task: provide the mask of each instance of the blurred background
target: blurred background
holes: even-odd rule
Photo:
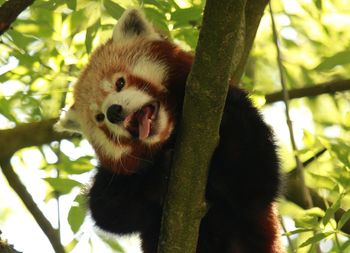
[[[52,245],[55,241],[64,245],[66,252],[120,252],[133,253],[140,252],[137,236],[118,238],[98,230],[89,217],[85,204],[84,195],[94,173],[95,160],[93,151],[88,142],[79,136],[55,134],[50,128],[65,104],[72,103],[72,87],[92,50],[111,36],[111,30],[125,8],[142,5],[147,17],[162,34],[170,38],[187,50],[194,51],[200,29],[204,1],[198,0],[132,0],[86,0],[54,1],[35,0],[16,20],[0,38],[0,151],[0,226],[2,238],[8,240],[19,252],[54,253]],[[254,44],[242,79],[239,85],[250,92],[255,105],[260,108],[265,119],[275,132],[279,145],[285,184],[278,204],[282,224],[283,242],[289,252],[350,252],[350,194],[350,91],[350,47],[350,5],[348,0],[271,0],[275,29],[271,21],[271,10],[267,8],[261,20]],[[289,91],[289,98],[283,97],[281,79],[282,73],[285,89]],[[50,229],[58,229],[58,233],[49,241]],[[286,102],[291,123],[287,125]],[[291,142],[291,130],[296,143]],[[277,36],[278,44],[273,36],[274,30]],[[279,60],[277,56],[277,46],[280,53]],[[34,203],[35,208],[26,208]],[[0,6],[4,4],[5,0],[0,0]]]

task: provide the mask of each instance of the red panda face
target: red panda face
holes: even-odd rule
[[[182,98],[174,98],[173,91],[181,96],[182,92],[177,92],[178,89],[183,90],[184,84],[190,64],[190,56],[185,57],[185,65],[180,55],[185,53],[169,42],[162,40],[153,30],[151,26],[144,18],[143,14],[136,10],[130,10],[125,12],[114,29],[112,39],[95,50],[90,59],[89,63],[81,75],[74,88],[74,104],[58,123],[55,128],[67,128],[73,131],[80,130],[93,146],[100,160],[108,160],[110,164],[120,159],[124,156],[130,156],[142,147],[152,148],[159,146],[169,138],[174,128],[174,111],[181,107]],[[174,68],[180,68],[178,75],[174,74]],[[178,88],[172,87],[178,85]]]

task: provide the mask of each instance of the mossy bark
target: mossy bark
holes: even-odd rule
[[[241,59],[244,39],[244,17],[246,0],[234,0],[222,1],[208,0],[204,11],[203,24],[200,34],[194,62],[187,84],[180,129],[176,147],[174,161],[169,182],[168,194],[165,202],[161,234],[158,253],[194,253],[196,249],[200,222],[206,210],[205,191],[207,176],[207,170],[211,156],[219,140],[218,132],[228,88],[233,58]]]
[[[0,153],[0,160],[6,159],[10,157],[17,151],[23,148],[33,146],[37,146],[42,145],[54,141],[60,140],[64,138],[69,138],[73,134],[65,133],[59,133],[53,130],[53,125],[56,121],[57,123],[57,119],[47,119],[42,121],[22,124],[17,125],[15,128],[0,130],[0,146],[5,147]]]

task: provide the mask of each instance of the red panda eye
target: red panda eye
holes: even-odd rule
[[[122,77],[121,77],[117,79],[116,84],[116,88],[117,92],[121,91],[125,84],[125,79]]]

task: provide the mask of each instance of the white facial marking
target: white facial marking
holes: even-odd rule
[[[146,93],[134,87],[130,87],[118,92],[116,92],[109,95],[107,97],[104,101],[102,105],[102,110],[105,114],[106,113],[108,108],[112,105],[114,104],[121,105],[124,111],[128,114],[135,111],[139,109],[144,105],[152,101],[152,97]]]
[[[164,80],[167,75],[167,67],[166,65],[159,62],[152,60],[150,57],[144,56],[137,60],[137,61],[133,68],[132,67],[131,71],[133,75],[137,76],[154,84],[159,86],[159,87],[163,88],[165,87],[161,85],[164,81]]]
[[[110,82],[106,80],[103,80],[100,85],[102,89],[106,92],[110,92],[114,91],[114,85]]]
[[[106,116],[108,108],[112,105],[115,104],[122,106],[123,113],[127,115],[136,111],[140,109],[144,105],[152,101],[152,97],[146,93],[134,87],[129,87],[119,92],[115,92],[107,96],[102,105],[102,111]],[[109,130],[116,136],[131,137],[130,133],[121,125],[112,123],[107,120],[104,120]]]

